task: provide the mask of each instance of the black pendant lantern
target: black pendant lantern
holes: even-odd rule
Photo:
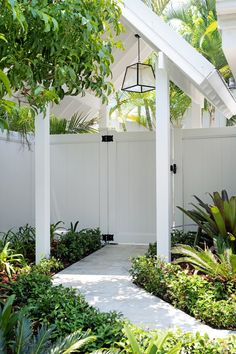
[[[140,93],[146,92],[150,91],[155,90],[155,76],[154,71],[152,65],[146,64],[140,62],[140,36],[136,33],[135,36],[138,40],[138,62],[127,67],[126,69],[124,78],[121,91],[124,91]]]

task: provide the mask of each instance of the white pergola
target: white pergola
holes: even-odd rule
[[[122,7],[122,21],[127,31],[121,35],[125,48],[125,52],[114,51],[115,62],[112,66],[113,80],[116,89],[120,89],[126,66],[136,61],[136,40],[133,34],[138,33],[143,40],[141,54],[141,58],[146,58],[153,50],[158,54],[155,67],[156,75],[156,119],[157,123],[156,136],[156,183],[156,236],[158,247],[158,255],[170,261],[170,236],[172,203],[171,196],[170,151],[171,150],[170,133],[169,80],[173,81],[177,85],[191,98],[195,108],[197,124],[200,128],[200,114],[205,98],[215,106],[225,117],[229,118],[236,113],[236,102],[215,67],[193,48],[167,24],[147,7],[141,0],[124,0]],[[35,138],[36,220],[36,263],[43,257],[48,257],[50,253],[50,165],[49,108],[45,119],[41,115],[36,119]],[[73,110],[73,104],[77,105],[78,101],[88,107],[90,101],[98,108],[101,102],[95,99],[78,98],[66,98],[68,110]],[[104,116],[102,123],[103,129],[106,125],[106,115],[103,105],[100,110]]]

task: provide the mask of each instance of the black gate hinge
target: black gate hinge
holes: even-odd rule
[[[170,164],[170,171],[174,173],[172,174],[176,174],[177,172],[177,165],[176,164],[172,164],[171,166]]]
[[[102,138],[102,142],[113,142],[113,135],[103,135]]]

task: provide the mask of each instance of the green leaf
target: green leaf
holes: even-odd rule
[[[0,69],[0,79],[3,83],[9,96],[11,96],[12,92],[11,94],[11,85],[9,80],[6,74]]]

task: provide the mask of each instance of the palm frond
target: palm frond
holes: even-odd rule
[[[96,133],[97,131],[98,130],[94,128],[94,126],[97,122],[97,118],[88,119],[88,115],[86,115],[76,112],[78,113],[73,114],[67,126],[67,130],[66,128],[67,133],[73,134],[82,133]]]
[[[13,346],[13,352],[20,354],[24,354],[25,352],[26,347],[29,345],[30,340],[32,337],[32,326],[31,321],[27,318],[21,315],[20,315],[17,322],[16,333],[16,339]]]
[[[80,330],[79,330],[60,340],[50,349],[49,354],[68,354],[76,352],[83,347],[88,344],[96,340],[96,336],[88,336],[88,333],[86,333],[82,334]]]

